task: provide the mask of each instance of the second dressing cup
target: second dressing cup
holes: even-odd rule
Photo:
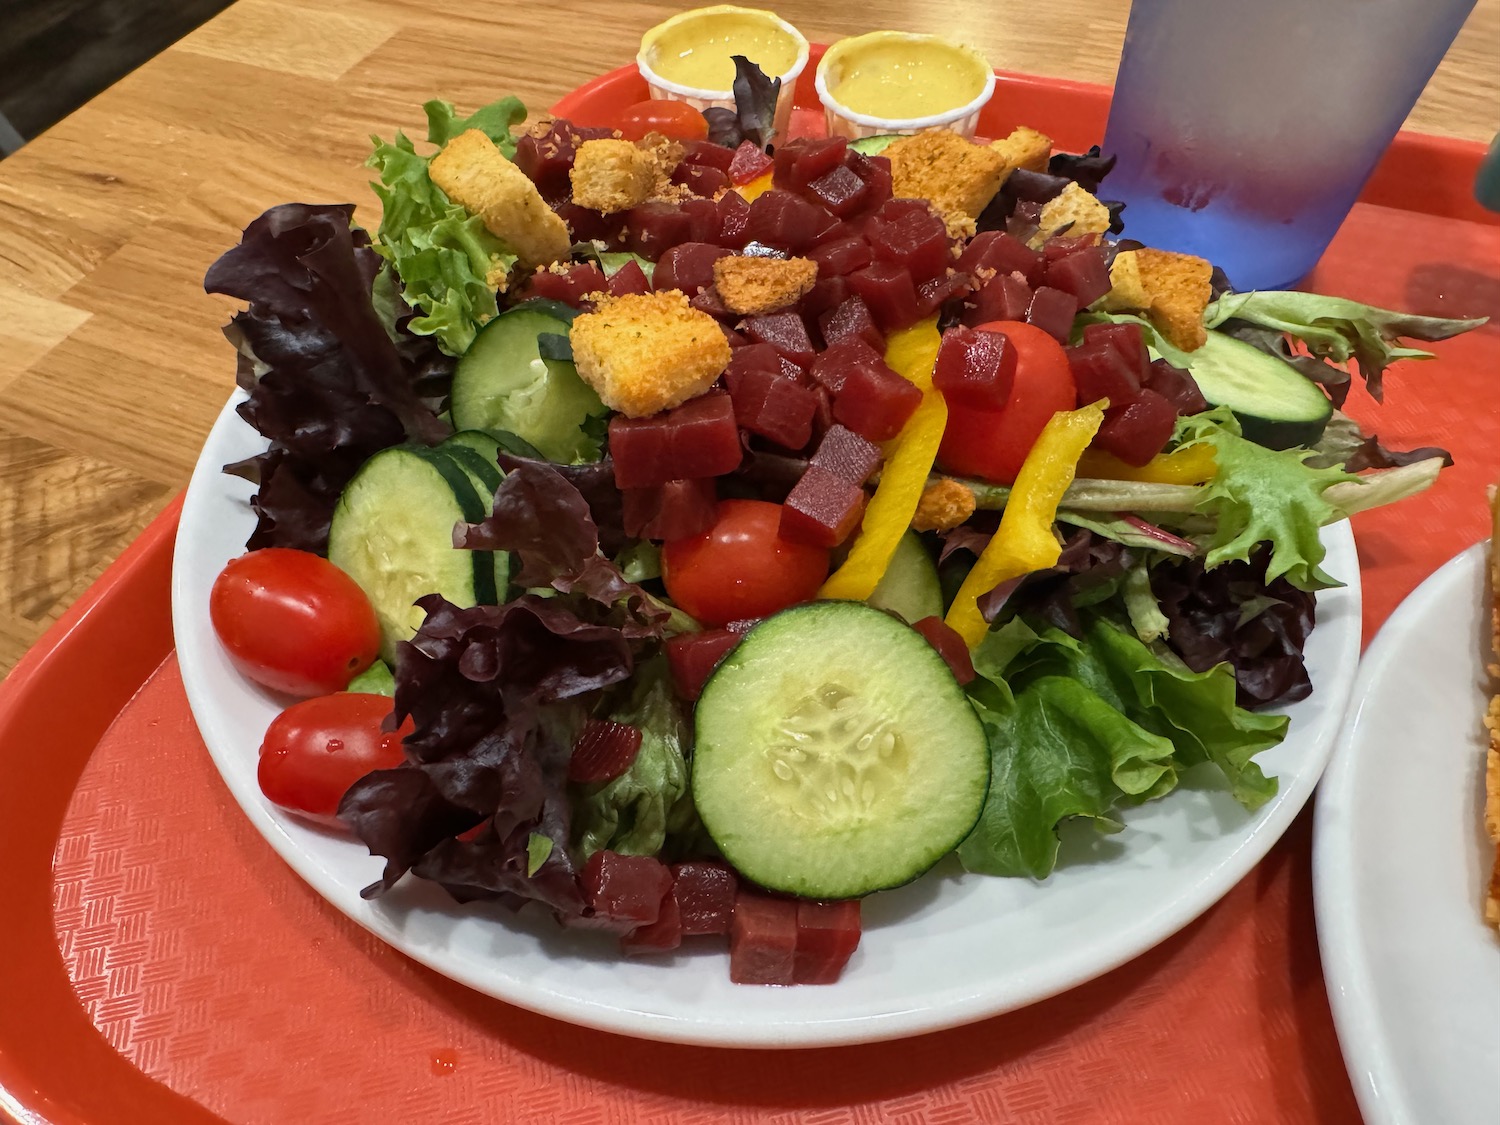
[[[829,135],[854,139],[883,134],[919,132],[942,128],[971,138],[976,132],[980,112],[993,95],[996,76],[984,57],[972,48],[937,36],[889,31],[879,31],[835,42],[824,55],[816,74],[816,89],[824,107]]]

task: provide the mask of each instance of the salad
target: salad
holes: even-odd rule
[[[226,469],[254,481],[255,532],[213,587],[213,626],[240,670],[295,701],[268,728],[258,764],[262,792],[277,805],[351,833],[387,863],[365,897],[387,894],[407,875],[440,884],[459,904],[482,899],[551,912],[562,925],[614,932],[626,954],[656,954],[700,935],[728,936],[732,980],[770,985],[835,981],[859,941],[859,899],[918,877],[951,853],[973,874],[1041,880],[1056,876],[1059,824],[1077,818],[1119,832],[1123,809],[1168,795],[1188,769],[1211,771],[1251,810],[1276,793],[1254,757],[1284,738],[1287,717],[1266,710],[1312,690],[1302,657],[1324,575],[1320,527],[1430,486],[1447,457],[1440,450],[1390,451],[1340,411],[1353,363],[1377,399],[1385,366],[1479,322],[1417,317],[1306,293],[1236,293],[1209,263],[1132,243],[1099,151],[1067,155],[1029,128],[986,144],[943,133],[862,139],[778,138],[770,130],[778,85],[741,60],[734,112],[655,102],[626,109],[614,129],[527,120],[513,97],[465,115],[429,101],[427,149],[400,135],[373,148],[383,219],[374,234],[352,225],[353,205],[286,204],[267,211],[207,273],[206,287],[248,302],[225,331],[239,352],[240,416],[268,440],[265,452]]]

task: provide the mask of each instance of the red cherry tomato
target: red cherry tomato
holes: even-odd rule
[[[782,506],[764,501],[735,499],[719,502],[716,524],[701,535],[665,542],[662,555],[662,576],[669,595],[683,610],[707,625],[721,625],[731,621],[762,617],[814,597],[829,571],[829,550],[820,547],[789,541],[779,535]]]
[[[382,724],[392,713],[392,699],[379,694],[341,693],[300,701],[278,715],[269,726],[260,749],[257,780],[264,795],[275,804],[321,822],[335,824],[337,807],[344,793],[357,779],[374,770],[395,768],[403,763],[402,739],[414,729],[409,718],[397,732],[382,732]]]
[[[1017,364],[1011,394],[1006,406],[996,412],[949,405],[948,418],[937,460],[940,469],[954,474],[1011,484],[1041,430],[1054,413],[1076,407],[1076,388],[1063,347],[1045,331],[1022,322],[996,321],[978,325],[979,329],[1005,333],[1017,349]]]
[[[324,558],[300,550],[268,548],[248,553],[230,562],[216,579],[210,595],[210,617],[216,632],[237,668],[245,675],[274,690],[300,696],[323,695],[343,689],[353,677],[374,663],[379,650],[381,629],[367,597],[348,575]]]
[[[618,118],[617,127],[625,139],[636,141],[643,139],[648,133],[655,132],[670,138],[681,140],[703,140],[707,138],[707,122],[702,113],[687,103],[667,100],[650,99],[627,107]]]

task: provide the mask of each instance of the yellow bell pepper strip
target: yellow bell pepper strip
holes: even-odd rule
[[[981,642],[989,627],[978,609],[978,599],[1001,583],[1055,565],[1060,555],[1060,545],[1053,527],[1059,503],[1074,478],[1079,459],[1103,422],[1104,410],[1100,402],[1072,411],[1057,413],[1048,421],[1023,463],[1002,516],[1000,526],[961,585],[945,620],[973,648]]]
[[[1078,463],[1077,475],[1084,478],[1148,483],[1188,485],[1206,483],[1217,474],[1217,464],[1212,446],[1204,441],[1158,455],[1143,466],[1133,466],[1102,450],[1087,449]]]
[[[932,376],[941,338],[934,316],[890,335],[884,357],[888,365],[923,391],[922,400],[897,437],[889,444],[879,483],[867,507],[860,528],[845,562],[824,583],[818,596],[829,599],[864,600],[870,596],[885,573],[897,545],[911,523],[936,458],[947,420],[947,407],[941,393],[932,386]]]
[[[744,184],[734,186],[733,190],[742,196],[747,203],[752,202],[761,195],[773,188],[773,173],[768,171],[760,176]]]

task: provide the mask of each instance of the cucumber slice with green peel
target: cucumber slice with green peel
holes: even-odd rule
[[[850,148],[866,156],[879,155],[893,143],[901,138],[903,134],[881,134],[852,140],[848,143]]]
[[[1189,370],[1205,399],[1212,405],[1228,407],[1239,420],[1245,437],[1271,449],[1282,449],[1314,445],[1322,435],[1333,409],[1331,402],[1313,382],[1286,363],[1242,341],[1216,331],[1209,331],[1204,345],[1186,355]]]
[[[574,365],[563,360],[542,358],[539,337],[546,335],[568,336],[570,322],[550,308],[555,302],[533,301],[511,309],[492,319],[480,331],[455,368],[450,401],[454,425],[458,430],[505,431],[515,434],[553,461],[566,463],[598,457],[600,443],[584,431],[585,421],[608,413],[595,392],[580,378]]]
[[[345,488],[331,520],[328,558],[353,578],[370,599],[382,631],[381,657],[393,665],[398,641],[409,640],[423,621],[424,612],[413,604],[420,596],[435,592],[462,608],[495,599],[495,564],[490,552],[474,552],[453,548],[452,531],[457,522],[476,522],[485,516],[485,504],[467,475],[454,461],[432,449],[402,446],[381,451],[368,460]]]
[[[853,897],[910,882],[964,840],[978,820],[990,783],[990,755],[983,726],[944,661],[924,638],[886,613],[859,602],[815,602],[785,610],[754,627],[711,675],[696,706],[692,793],[703,824],[728,861],[748,879],[774,890],[820,899]]]
[[[503,478],[503,473],[499,472],[498,456],[502,445],[493,435],[477,430],[465,430],[455,433],[444,442],[442,448],[448,448],[453,445],[464,446],[478,454]]]
[[[505,476],[494,459],[494,451],[498,450],[498,443],[487,435],[472,431],[464,431],[482,444],[476,446],[468,440],[459,441],[461,435],[454,435],[437,448],[437,452],[453,461],[468,477],[480,495],[486,516],[492,510],[495,494]],[[494,596],[482,605],[506,601],[511,570],[511,558],[508,551],[479,552],[492,558]],[[488,457],[478,451],[487,447],[490,451]]]
[[[897,613],[909,624],[931,616],[942,616],[944,611],[943,595],[936,566],[917,532],[909,531],[902,536],[889,562],[885,573],[866,602],[872,606]]]

